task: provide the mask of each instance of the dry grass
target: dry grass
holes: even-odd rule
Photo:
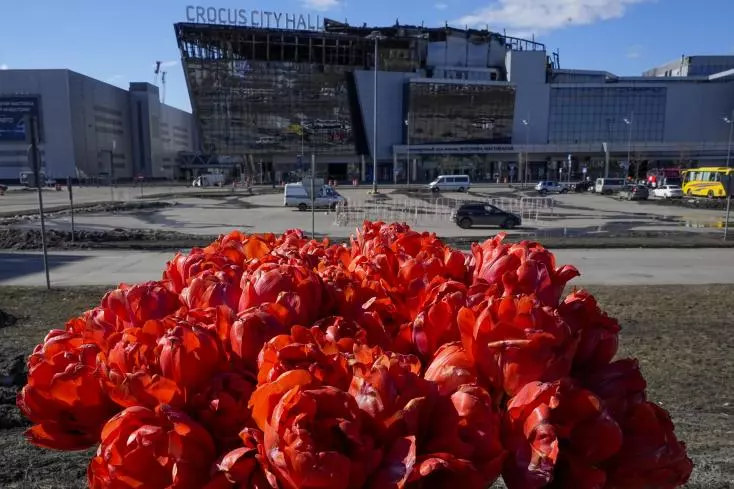
[[[732,336],[734,324],[734,286],[661,286],[617,287],[589,286],[606,310],[620,319],[623,326],[621,355],[638,357],[649,384],[649,395],[672,413],[680,437],[686,441],[696,467],[687,489],[720,489],[734,487],[734,395],[734,340]],[[0,488],[85,488],[84,474],[90,453],[58,453],[33,448],[24,441],[22,433],[27,425],[15,408],[14,402],[17,385],[0,388]],[[74,288],[50,291],[36,289],[0,287],[0,308],[21,318],[16,324],[0,330],[0,375],[4,376],[18,366],[49,329],[63,326],[66,319],[98,302],[104,288]]]

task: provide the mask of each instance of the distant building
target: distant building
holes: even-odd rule
[[[129,180],[140,175],[149,179],[173,178],[177,176],[176,161],[179,153],[194,151],[197,147],[196,131],[191,114],[161,103],[158,87],[145,83],[131,83],[128,91],[69,70],[57,69],[53,70],[0,70],[0,180],[17,180],[20,172],[29,169],[28,147],[22,126],[17,130],[24,113],[28,111],[39,114],[42,165],[48,177],[59,179],[69,177],[80,180],[108,182],[111,176],[116,180]]]
[[[334,178],[371,180],[373,149],[378,162],[378,180],[385,181],[423,181],[441,173],[468,173],[478,179],[517,179],[525,167],[529,179],[645,173],[647,167],[688,166],[703,162],[720,165],[726,157],[728,128],[723,119],[734,107],[734,57],[688,57],[676,76],[658,77],[656,69],[641,77],[623,77],[602,71],[562,69],[558,55],[547,51],[543,44],[483,30],[466,30],[395,25],[391,27],[354,27],[326,19],[321,31],[187,23],[175,24],[194,115],[201,131],[202,147],[209,161],[238,161],[245,172],[282,175],[303,170],[311,154],[315,154],[318,174]],[[377,96],[377,124],[374,132],[375,92]],[[375,90],[375,64],[378,70]]]

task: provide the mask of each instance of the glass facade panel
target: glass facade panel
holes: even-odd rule
[[[425,82],[410,82],[408,96],[409,144],[486,143],[507,144],[511,143],[515,101],[515,89],[508,85],[490,84],[435,83]]]
[[[641,142],[655,142],[663,140],[664,134],[666,99],[666,87],[552,87],[550,99],[549,122],[549,143],[559,143],[572,144],[594,142],[624,142],[628,140],[631,131],[631,140]],[[625,119],[631,120],[631,125],[626,124]]]
[[[198,68],[196,62],[189,62],[189,78],[193,92],[197,94],[197,115],[202,127],[203,145],[206,150],[216,154],[301,153],[301,145],[322,153],[334,154],[355,153],[347,84],[349,68],[338,65],[322,65],[299,63],[254,61],[229,63],[222,61],[211,61],[225,65],[218,70]]]

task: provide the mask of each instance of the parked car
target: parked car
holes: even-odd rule
[[[663,185],[653,190],[653,196],[659,198],[669,199],[676,198],[682,198],[683,195],[681,187],[677,185]]]
[[[554,181],[541,181],[535,186],[535,190],[539,192],[542,196],[548,193],[567,193],[569,190],[567,186],[558,182]]]
[[[568,190],[568,186],[562,183],[551,180],[541,180],[535,187],[539,194],[543,195],[548,194],[565,194]]]
[[[311,202],[310,183],[299,182],[286,184],[284,188],[284,207],[296,207],[303,212],[311,207]],[[320,181],[318,186],[314,185],[315,195],[313,200],[315,209],[324,208],[330,208],[335,209],[339,204],[346,205],[346,199],[330,186],[322,184]]]
[[[589,180],[585,180],[585,181],[578,182],[572,185],[572,188],[574,192],[579,193],[586,192],[592,190],[594,186],[593,182]]]
[[[521,225],[522,221],[520,216],[505,211],[493,205],[476,202],[461,205],[452,215],[452,220],[460,227],[467,229],[473,226],[498,226],[505,229],[510,229]]]
[[[621,178],[598,178],[595,183],[594,192],[601,194],[611,194],[615,192],[620,191],[625,185],[625,179]]]
[[[435,180],[428,185],[428,188],[435,193],[442,191],[456,191],[461,192],[468,191],[471,185],[470,180],[468,175],[439,175]]]
[[[647,200],[649,196],[649,191],[647,187],[643,185],[633,184],[634,185],[629,185],[622,188],[617,195],[619,199],[624,200]]]

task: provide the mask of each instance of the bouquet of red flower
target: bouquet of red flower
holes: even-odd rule
[[[504,244],[502,235],[473,246],[470,255],[447,247],[432,234],[415,232],[405,225],[365,222],[348,247],[308,240],[297,230],[278,236],[229,233],[207,247],[176,255],[167,265],[161,281],[122,286],[106,294],[99,305],[50,333],[28,358],[28,383],[18,395],[18,406],[34,424],[26,434],[32,444],[58,450],[75,450],[99,446],[87,469],[90,488],[325,489],[442,488],[485,489],[501,475],[509,489],[571,488],[669,489],[685,483],[693,468],[666,412],[646,399],[646,384],[635,360],[614,360],[620,327],[586,291],[575,291],[563,299],[564,287],[578,272],[571,266],[558,267],[552,254],[537,243]]]

